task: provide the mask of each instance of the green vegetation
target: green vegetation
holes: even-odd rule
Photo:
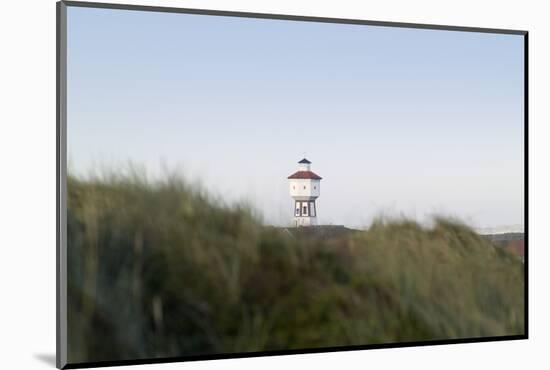
[[[369,230],[319,237],[314,232],[289,233],[280,228],[263,226],[249,207],[238,205],[217,206],[207,195],[174,175],[153,183],[137,173],[83,179],[68,177],[68,253],[69,361],[74,362],[306,348],[427,340],[524,334],[524,301],[523,263],[458,222],[437,219],[433,228],[425,229],[411,221],[375,222]]]

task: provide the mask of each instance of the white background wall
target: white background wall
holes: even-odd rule
[[[2,300],[0,318],[1,368],[52,368],[55,348],[55,2],[51,0],[13,0],[2,3],[0,27],[1,52],[0,169],[3,179],[0,190],[0,289]],[[491,369],[548,368],[549,360],[545,354],[550,346],[550,297],[548,284],[550,257],[548,222],[550,175],[548,170],[550,121],[549,110],[550,27],[543,1],[467,0],[440,1],[436,0],[336,1],[302,0],[214,0],[188,1],[131,1],[140,4],[207,8],[240,11],[309,15],[439,24],[526,29],[530,30],[531,155],[530,202],[530,341],[521,341],[366,351],[142,366],[134,368],[167,369],[219,369],[223,370],[301,368],[331,369],[338,368],[361,369],[368,367],[376,369]]]

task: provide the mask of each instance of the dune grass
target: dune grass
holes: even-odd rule
[[[375,222],[370,229],[332,238],[321,238],[310,235],[293,237],[279,228],[263,226],[250,208],[238,205],[219,205],[204,192],[171,175],[153,182],[137,173],[86,178],[68,177],[68,301],[69,361],[76,362],[339,346],[524,334],[524,301],[523,263],[460,223],[440,218],[433,228],[425,229],[413,221]]]

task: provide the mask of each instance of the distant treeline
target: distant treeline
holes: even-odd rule
[[[524,233],[519,233],[516,232],[512,233],[491,234],[488,234],[482,235],[492,241],[509,241],[524,240]]]
[[[295,233],[279,228],[263,226],[251,209],[243,205],[221,206],[201,190],[191,186],[177,176],[168,176],[162,181],[149,181],[138,173],[81,179],[68,176],[68,320],[69,362],[78,362],[341,346],[442,339],[511,335],[524,333],[524,266],[518,259],[458,222],[438,219],[432,229],[424,229],[413,221],[375,222],[368,231],[344,232],[325,238],[316,236],[314,231]]]

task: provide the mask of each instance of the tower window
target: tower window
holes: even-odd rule
[[[307,215],[307,206],[304,205],[303,208],[303,214],[306,215]]]
[[[316,186],[314,186],[314,189],[316,189]]]
[[[306,188],[305,184],[303,188],[306,189]]]

